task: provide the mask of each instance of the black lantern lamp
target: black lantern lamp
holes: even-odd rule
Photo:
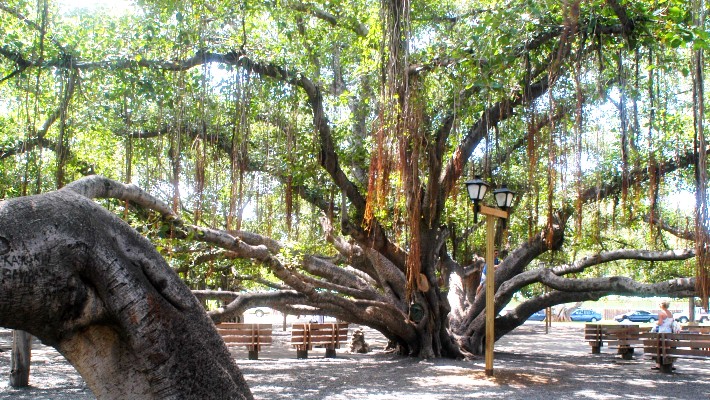
[[[507,188],[506,185],[501,185],[501,188],[493,191],[494,196],[497,204],[500,209],[504,211],[508,210],[512,204],[513,198],[515,193]],[[502,228],[505,229],[507,219],[504,218],[502,222],[503,225]]]
[[[500,209],[506,212],[512,204],[513,196],[514,198],[515,193],[507,188],[506,185],[501,185],[501,188],[493,191],[494,196],[497,204]]]
[[[479,175],[476,175],[474,179],[465,182],[467,189],[469,197],[474,203],[474,223],[477,223],[477,215],[480,210],[480,201],[482,200],[486,193],[489,185],[481,179]]]

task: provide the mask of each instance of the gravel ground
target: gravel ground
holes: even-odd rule
[[[710,361],[679,359],[675,374],[665,374],[651,370],[652,362],[640,355],[626,362],[605,347],[600,355],[590,355],[590,348],[582,339],[583,324],[556,324],[547,335],[543,323],[527,323],[497,342],[494,360],[494,377],[487,377],[484,372],[485,364],[483,358],[471,361],[439,360],[421,360],[401,357],[382,352],[385,342],[380,334],[365,328],[366,340],[375,350],[367,354],[349,354],[346,348],[340,349],[336,359],[324,359],[322,348],[311,351],[307,360],[296,360],[294,351],[288,347],[289,334],[275,325],[274,344],[260,353],[260,360],[246,360],[246,351],[241,347],[232,351],[257,399],[366,399],[370,400],[471,399],[710,399]],[[29,388],[18,390],[8,387],[11,336],[7,330],[0,330],[0,377],[0,399],[30,399],[75,400],[95,398],[77,373],[55,350],[35,342],[33,350]]]

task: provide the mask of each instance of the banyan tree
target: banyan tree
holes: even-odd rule
[[[708,225],[704,90],[707,4],[703,1],[389,1],[143,1],[88,9],[17,0],[0,3],[0,28],[5,39],[0,48],[0,190],[5,198],[73,191],[96,201],[145,236],[195,295],[223,302],[208,312],[214,322],[234,317],[250,307],[267,306],[288,313],[322,314],[378,329],[404,354],[420,357],[460,357],[480,352],[485,333],[484,296],[475,296],[485,249],[485,228],[475,218],[463,183],[477,174],[497,188],[504,184],[518,193],[507,225],[496,225],[495,242],[503,257],[495,273],[495,313],[495,336],[505,335],[541,308],[617,295],[696,297],[708,307]],[[20,323],[0,314],[0,325],[21,329]],[[44,201],[46,215],[60,211]]]

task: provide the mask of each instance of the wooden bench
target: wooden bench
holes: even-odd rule
[[[312,350],[313,346],[321,347],[325,347],[325,358],[335,358],[336,354],[336,349],[347,342],[348,327],[348,323],[298,323],[292,325],[291,338],[291,345],[295,347],[297,352],[297,358],[304,359],[308,357],[308,351]]]
[[[585,339],[591,347],[592,354],[599,354],[605,342],[611,348],[617,348],[617,354],[621,355],[623,359],[628,360],[633,359],[634,350],[634,346],[641,346],[640,336],[641,332],[638,325],[625,325],[585,324]]]
[[[710,359],[710,334],[695,332],[687,332],[685,333],[646,333],[642,334],[644,353],[648,355],[660,365],[661,372],[671,373],[673,369],[673,364],[677,358]]]
[[[710,326],[706,325],[687,325],[682,328],[680,333],[690,332],[693,333],[699,333],[710,334]]]
[[[225,343],[228,347],[235,346],[245,346],[248,350],[248,359],[257,361],[259,352],[262,346],[267,346],[272,344],[272,324],[242,323],[221,323],[216,325],[218,331]]]

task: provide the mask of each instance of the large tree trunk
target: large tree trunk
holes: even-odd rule
[[[27,331],[63,354],[77,369],[96,396],[103,399],[150,398],[248,399],[253,398],[244,379],[202,306],[146,239],[142,237],[122,221],[92,201],[70,190],[63,189],[52,193],[10,200],[0,203],[0,326]]]
[[[31,349],[32,335],[24,331],[18,330],[13,330],[13,337],[10,372],[10,385],[15,388],[27,387],[29,384],[30,369]]]

